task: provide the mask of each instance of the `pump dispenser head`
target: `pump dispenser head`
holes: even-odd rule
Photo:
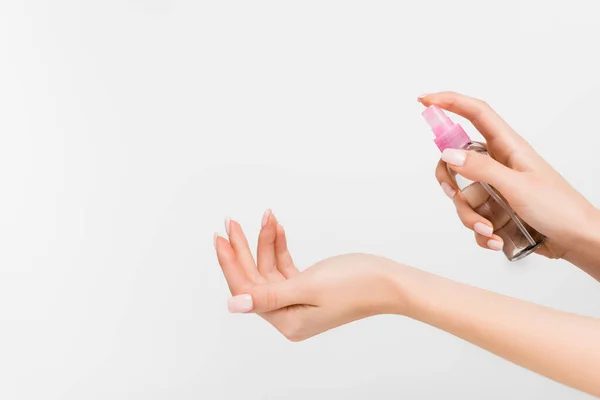
[[[434,142],[442,152],[447,148],[451,148],[458,149],[462,148],[472,141],[462,127],[458,124],[453,122],[444,112],[441,108],[435,105],[433,105],[426,108],[422,113],[422,115],[431,128],[435,136]]]

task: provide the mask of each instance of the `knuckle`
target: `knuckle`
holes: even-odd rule
[[[486,115],[490,115],[489,114],[492,110],[491,106],[486,102],[484,100],[478,99],[473,99],[474,103],[474,112],[470,119],[473,123],[477,123],[480,119]]]
[[[474,103],[477,109],[478,109],[481,111],[486,111],[491,110],[491,106],[485,101],[481,99],[477,98],[474,98]]]
[[[267,283],[267,281],[258,271],[254,271],[250,274],[249,279],[253,284],[254,285],[262,285]]]
[[[467,151],[465,161],[462,167],[462,171],[466,170],[474,174],[480,174],[487,169],[491,168],[496,161],[491,157],[483,153],[480,153],[476,151]]]
[[[491,109],[491,106],[485,101],[481,99],[477,99],[478,106],[482,109]]]
[[[481,154],[475,151],[466,151],[466,155],[465,157],[464,164],[461,166],[464,168],[475,168],[479,166],[480,166],[481,162],[481,157],[480,159]]]
[[[535,188],[539,188],[548,185],[548,183],[554,184],[557,183],[558,179],[553,181],[551,180],[549,181],[545,175],[529,172],[523,172],[515,171],[514,178],[520,184],[530,186]]]
[[[277,270],[275,265],[273,265],[270,270],[266,273],[268,282],[281,282],[285,280],[285,279],[278,270]]]
[[[458,93],[454,92],[446,92],[447,97],[448,96],[445,106],[446,107],[450,109],[454,108],[456,105],[460,96]]]
[[[472,210],[460,193],[457,193],[454,200],[457,214],[463,226],[471,230],[472,230],[471,222],[471,218],[469,218],[469,211]]]

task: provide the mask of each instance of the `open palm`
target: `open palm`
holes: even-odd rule
[[[258,241],[257,262],[254,260],[241,226],[235,221],[227,220],[226,224],[229,240],[219,236],[214,237],[217,256],[233,297],[228,304],[231,312],[255,312],[270,323],[287,338],[293,341],[302,340],[346,323],[380,313],[393,313],[403,301],[398,301],[396,284],[389,277],[391,270],[398,271],[398,264],[380,257],[364,254],[348,254],[329,258],[321,261],[301,272],[296,267],[288,250],[285,231],[269,210],[265,215]]]

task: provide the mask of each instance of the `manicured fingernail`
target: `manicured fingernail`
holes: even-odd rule
[[[490,240],[487,243],[488,248],[495,251],[498,251],[502,250],[503,246],[503,242],[496,240],[492,240],[494,239]]]
[[[418,96],[417,100],[418,102],[422,102],[423,99],[427,96],[429,95],[427,94],[423,94],[419,96]]]
[[[475,222],[474,227],[475,232],[487,237],[491,237],[493,234],[493,228],[490,226],[484,223],[480,222]]]
[[[224,225],[225,223],[225,229],[228,236],[230,235],[230,227],[231,219],[228,217],[226,217],[225,220]]]
[[[262,218],[261,225],[263,227],[267,224],[272,213],[271,209],[267,209],[264,214]]]
[[[445,194],[451,199],[455,196],[456,192],[448,183],[444,182],[442,182],[441,185],[441,187]]]
[[[253,301],[251,295],[246,294],[240,295],[232,297],[228,301],[228,308],[229,312],[234,313],[243,313],[252,310],[253,306]]]
[[[217,244],[218,234],[216,233],[214,233],[214,245],[215,249],[217,248]]]
[[[445,149],[441,155],[442,160],[449,164],[456,166],[462,166],[466,159],[466,151],[457,149]]]

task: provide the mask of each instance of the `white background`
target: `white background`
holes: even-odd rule
[[[584,399],[588,397],[513,365],[431,327],[400,317],[379,317],[354,323],[301,343],[288,343],[271,327],[255,316],[233,316],[226,312],[227,291],[212,248],[212,235],[227,214],[243,223],[254,243],[263,209],[271,207],[287,229],[294,257],[302,269],[330,255],[356,251],[376,253],[461,281],[564,310],[600,317],[600,285],[567,263],[532,257],[512,265],[502,255],[479,249],[435,181],[433,171],[439,155],[414,99],[423,92],[451,89],[486,99],[584,194],[599,206],[600,80],[598,1],[216,1],[169,0],[37,1],[2,0],[0,10],[0,398],[5,399],[459,399]]]

